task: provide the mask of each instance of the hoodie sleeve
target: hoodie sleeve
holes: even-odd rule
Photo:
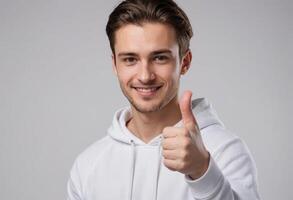
[[[77,161],[74,162],[76,163],[74,163],[70,173],[70,176],[67,183],[67,200],[83,200],[82,196],[81,195],[81,186],[80,182],[78,166],[77,165]]]
[[[210,161],[208,169],[204,175],[198,179],[192,180],[187,176],[185,176],[185,179],[195,200],[256,200],[260,200],[257,190],[256,169],[255,164],[245,144],[238,138],[234,138],[220,146],[213,154],[210,158]]]

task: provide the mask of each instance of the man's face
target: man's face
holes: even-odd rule
[[[140,112],[144,113],[157,111],[167,105],[172,100],[177,102],[177,95],[181,70],[179,54],[179,47],[176,38],[175,30],[170,26],[159,23],[145,23],[141,26],[132,24],[126,25],[117,30],[115,34],[115,55],[113,55],[113,68],[118,78],[122,91],[134,108]]]

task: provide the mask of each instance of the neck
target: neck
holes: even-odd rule
[[[176,95],[176,97],[172,99],[169,103],[160,110],[152,112],[144,113],[142,113],[138,111],[133,107],[131,107],[132,113],[132,119],[128,122],[127,126],[130,131],[139,138],[146,143],[147,143],[153,138],[162,133],[163,129],[168,126],[172,126],[176,124],[181,118],[181,114],[178,101]]]

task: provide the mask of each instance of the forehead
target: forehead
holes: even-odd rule
[[[176,34],[174,29],[172,26],[160,23],[143,23],[142,25],[128,24],[123,26],[116,31],[115,36],[115,53],[117,54],[120,52],[147,53],[161,49],[168,49],[175,52],[178,52],[178,44],[176,38]]]

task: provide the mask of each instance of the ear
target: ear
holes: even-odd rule
[[[191,64],[192,58],[192,54],[190,49],[188,49],[182,59],[181,66],[181,70],[180,74],[182,75],[186,73],[189,69]]]
[[[113,53],[111,57],[112,59],[112,69],[115,75],[117,76],[117,72],[116,63],[115,55]]]

